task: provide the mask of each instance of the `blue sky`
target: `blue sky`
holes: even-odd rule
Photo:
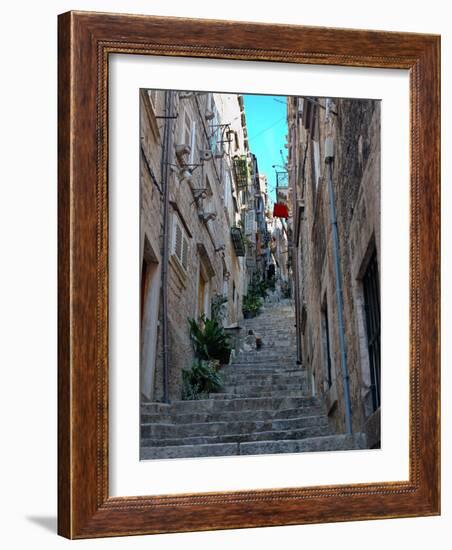
[[[284,146],[286,141],[285,137],[287,133],[287,119],[286,96],[256,95],[244,95],[244,100],[250,151],[256,155],[258,163],[259,172],[264,174],[268,177],[270,199],[271,203],[275,201],[275,189],[276,183],[275,170],[272,165],[277,164],[282,165],[280,150],[282,150],[285,161],[287,160],[287,150]]]

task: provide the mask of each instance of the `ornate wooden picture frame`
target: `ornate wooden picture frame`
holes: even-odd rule
[[[58,290],[59,296],[58,343],[58,443],[59,459],[58,482],[58,532],[67,538],[78,538],[300,524],[432,515],[440,514],[440,233],[440,37],[432,35],[201,20],[82,12],[70,12],[59,16],[58,197]],[[109,54],[174,56],[360,67],[408,69],[410,82],[410,366],[409,481],[207,493],[109,497],[108,472],[108,382],[109,372],[108,349],[108,102]]]

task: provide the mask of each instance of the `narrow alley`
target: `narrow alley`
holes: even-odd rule
[[[224,383],[221,393],[211,393],[208,399],[186,401],[175,401],[169,404],[159,403],[142,403],[142,430],[141,459],[289,453],[307,451],[326,451],[365,448],[364,434],[336,435],[329,426],[327,414],[321,401],[314,397],[303,365],[297,365],[293,303],[289,298],[274,302],[266,302],[259,316],[243,321],[244,332],[251,335],[246,340],[258,339],[262,343],[260,348],[244,343],[243,348],[230,364],[222,368]]]
[[[145,89],[140,90],[140,453],[141,459],[288,453],[381,448],[380,285],[380,108],[379,100]]]

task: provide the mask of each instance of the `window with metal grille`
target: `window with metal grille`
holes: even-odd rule
[[[374,250],[363,278],[364,303],[365,307],[366,325],[370,372],[372,403],[374,411],[380,407],[380,376],[381,372],[380,367],[380,300],[379,277],[378,264],[376,250]]]

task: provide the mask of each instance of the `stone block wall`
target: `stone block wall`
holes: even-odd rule
[[[299,229],[294,242],[295,256],[298,260],[299,293],[297,297],[300,313],[298,325],[303,359],[313,381],[313,392],[324,397],[329,414],[329,421],[337,432],[345,432],[345,405],[339,339],[336,285],[333,251],[331,215],[328,188],[328,167],[324,159],[324,146],[327,135],[334,137],[335,150],[332,177],[338,229],[340,265],[344,308],[343,313],[352,412],[353,430],[367,433],[372,446],[379,442],[379,422],[376,414],[369,406],[369,363],[363,299],[362,280],[372,249],[376,246],[378,263],[380,263],[380,102],[371,100],[336,99],[328,118],[325,98],[312,98],[312,105],[317,105],[315,124],[305,129],[304,118],[295,116],[296,110],[289,101],[289,121],[296,125],[297,142],[289,145],[294,163],[299,167],[292,182],[303,205],[298,211],[297,224]],[[328,375],[326,324],[328,324],[331,372],[331,384]]]

